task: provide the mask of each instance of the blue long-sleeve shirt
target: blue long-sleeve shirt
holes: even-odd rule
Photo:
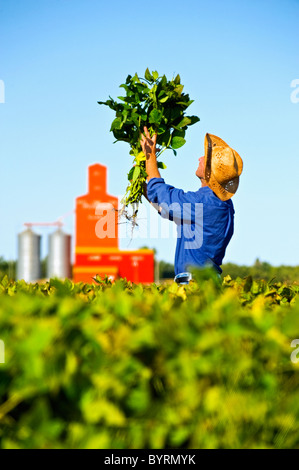
[[[209,187],[205,186],[194,192],[185,192],[165,183],[163,178],[151,178],[147,185],[147,194],[150,201],[157,204],[162,208],[161,216],[173,221],[177,224],[177,241],[175,257],[175,274],[187,271],[191,266],[204,266],[208,265],[213,266],[220,274],[222,271],[220,266],[224,257],[226,248],[233,234],[234,228],[234,208],[231,199],[227,201],[221,201]]]

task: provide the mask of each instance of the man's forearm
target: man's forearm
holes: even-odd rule
[[[141,146],[144,153],[146,157],[146,161],[147,183],[153,178],[161,178],[157,163],[156,154],[156,146],[157,134],[154,134],[152,138],[149,133],[147,127],[144,127],[145,135],[141,134]],[[158,203],[153,203],[148,199],[147,192],[147,187],[144,183],[143,190],[144,194],[146,198],[160,214],[162,210]]]
[[[151,137],[149,132],[146,126],[144,126],[144,131],[145,135],[141,133],[141,139],[140,141],[143,153],[146,157],[146,162],[147,182],[152,178],[161,178],[160,172],[159,172],[157,163],[156,154],[156,146],[157,134],[155,134]]]
[[[157,160],[155,155],[153,154],[146,159],[146,171],[148,176],[147,177],[147,181],[148,181],[152,178],[161,178],[161,177],[157,164]]]

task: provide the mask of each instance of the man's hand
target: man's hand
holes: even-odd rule
[[[141,138],[140,142],[141,144],[142,150],[146,157],[148,159],[152,157],[156,157],[156,146],[157,134],[155,134],[151,137],[148,130],[146,126],[144,126],[144,131],[145,135],[141,133]]]
[[[156,155],[156,146],[157,134],[154,134],[152,138],[148,131],[147,127],[144,127],[144,131],[145,135],[141,134],[140,144],[141,143],[142,150],[146,157],[146,162],[147,182],[152,178],[160,178],[161,176],[158,169]]]

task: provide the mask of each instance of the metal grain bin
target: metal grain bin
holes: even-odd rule
[[[18,236],[18,251],[17,274],[17,279],[19,280],[23,279],[27,282],[35,281],[40,279],[41,275],[40,247],[41,245],[41,236],[35,233],[29,228],[22,232]]]
[[[66,234],[59,228],[53,233],[49,235],[48,240],[48,245],[49,247],[48,252],[47,275],[48,278],[54,277],[63,278],[71,278],[71,235]]]

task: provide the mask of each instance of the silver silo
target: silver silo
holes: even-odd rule
[[[19,280],[23,279],[27,282],[35,281],[40,279],[41,275],[40,247],[41,243],[41,236],[33,232],[30,227],[25,230],[18,235],[18,251],[17,274],[17,279]]]
[[[48,278],[54,277],[63,278],[71,278],[71,235],[64,233],[59,227],[55,232],[49,235],[48,240],[48,244],[49,248],[48,252],[47,273]]]

